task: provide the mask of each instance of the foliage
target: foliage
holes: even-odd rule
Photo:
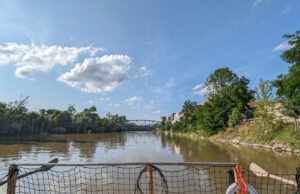
[[[260,82],[259,86],[255,89],[255,108],[256,108],[255,112],[255,116],[261,120],[262,124],[262,130],[265,131],[272,130],[273,126],[274,117],[274,112],[275,100],[274,95],[272,91],[272,86],[270,81],[265,81],[261,79]]]
[[[234,108],[230,116],[229,117],[228,125],[232,128],[233,127],[237,130],[238,130],[238,126],[241,122],[242,121],[242,117],[241,114],[237,108]]]
[[[288,39],[291,47],[282,54],[281,58],[292,65],[289,69],[288,73],[279,75],[275,81],[268,81],[260,80],[259,86],[255,90],[255,96],[254,109],[250,109],[249,104],[253,99],[254,92],[248,88],[249,80],[244,77],[239,77],[227,67],[218,69],[208,76],[203,90],[207,98],[205,102],[197,106],[196,103],[189,100],[185,101],[182,109],[180,121],[175,122],[173,125],[169,125],[169,121],[166,121],[166,117],[162,117],[162,122],[161,129],[166,130],[172,130],[176,132],[192,132],[200,135],[209,136],[214,134],[223,135],[230,135],[234,134],[244,139],[252,141],[266,142],[278,139],[287,139],[287,141],[300,149],[300,138],[298,122],[297,121],[300,117],[300,30],[292,35],[283,36]],[[291,130],[292,125],[277,118],[275,120],[275,108],[281,108],[284,115],[294,118],[294,131]],[[242,123],[243,118],[251,118],[255,116],[254,122],[247,123]],[[277,96],[273,93],[274,87],[278,88],[276,92]]]
[[[186,100],[184,103],[184,104],[182,108],[182,112],[187,113],[192,113],[194,110],[196,106],[196,102],[194,101]]]
[[[162,118],[161,116],[161,129],[166,130],[165,128],[166,118],[164,115]]]
[[[200,128],[206,135],[210,135],[218,132],[219,131],[225,130],[228,126],[229,117],[232,113],[234,109],[242,114],[246,112],[248,105],[248,103],[252,97],[251,95],[252,91],[248,87],[249,80],[244,77],[239,77],[234,73],[227,68],[222,68],[215,70],[215,72],[208,77],[206,83],[207,90],[208,102],[203,105],[196,111],[197,119],[197,128]]]
[[[192,102],[188,100],[184,102],[182,110],[183,117],[181,117],[180,121],[169,127],[165,127],[164,122],[162,122],[162,129],[167,130],[169,128],[175,131],[188,132],[196,132],[202,135],[208,136],[217,133],[226,129],[229,123],[235,125],[236,127],[242,119],[242,114],[246,115],[248,103],[252,97],[252,91],[248,87],[249,80],[244,77],[239,77],[227,68],[221,68],[214,71],[207,79],[205,85],[208,99],[207,102],[200,106],[196,106],[196,102]]]
[[[49,110],[42,109],[38,112],[29,112],[26,106],[28,97],[9,103],[0,103],[0,135],[4,136],[13,135],[31,135],[45,133],[86,133],[91,132],[91,133],[115,131],[124,131],[124,124],[126,121],[126,117],[117,115],[110,115],[110,118],[100,118],[98,114],[95,105],[89,108],[85,108],[82,112],[76,113],[75,105],[70,105],[67,109],[63,111],[54,109],[47,109]]]
[[[289,39],[289,44],[293,47],[284,52],[281,56],[283,60],[292,65],[289,69],[288,74],[280,74],[277,78],[272,84],[278,89],[276,93],[280,99],[284,107],[283,115],[284,114],[295,119],[295,131],[299,131],[297,120],[300,116],[300,31],[298,31],[294,34],[290,35],[284,35],[285,38]]]

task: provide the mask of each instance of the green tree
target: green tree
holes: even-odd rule
[[[57,127],[61,127],[65,129],[67,133],[68,132],[72,132],[72,114],[68,111],[62,111],[55,115],[55,117],[53,119],[54,125]]]
[[[196,106],[196,102],[194,101],[186,100],[184,103],[183,107],[182,108],[182,112],[186,113],[193,112]]]
[[[164,116],[162,116],[161,119],[161,127],[164,131],[165,129],[166,117]]]
[[[248,108],[248,103],[252,97],[252,91],[248,88],[249,80],[244,77],[239,77],[228,68],[221,68],[214,71],[207,79],[205,85],[207,92],[208,102],[201,106],[196,110],[196,117],[197,119],[196,124],[198,129],[202,130],[203,134],[210,135],[224,129],[228,126],[229,117],[232,113],[234,109],[241,113],[245,113]]]
[[[287,74],[280,74],[277,78],[273,83],[273,84],[277,89],[276,93],[280,99],[284,107],[283,113],[287,116],[294,118],[295,127],[295,131],[299,132],[298,120],[300,116],[300,31],[298,31],[294,34],[290,35],[284,35],[284,38],[290,39],[288,43],[291,45],[291,48],[282,53],[281,58],[286,62],[291,64],[291,65]]]
[[[197,104],[196,103],[195,101],[186,100],[182,108],[182,112],[184,115],[184,116],[181,120],[182,124],[182,128],[181,130],[189,131],[193,131],[195,128],[195,116],[194,112]]]
[[[265,81],[261,79],[260,82],[259,86],[255,89],[255,113],[254,113],[256,117],[260,118],[263,124],[264,128],[264,130],[266,130],[272,125],[274,118],[274,110],[275,100],[274,95],[272,91],[272,85],[270,81]]]
[[[230,116],[229,115],[229,119],[228,123],[229,127],[234,127],[236,131],[238,130],[238,126],[242,121],[242,116],[238,109],[236,108],[234,108]]]

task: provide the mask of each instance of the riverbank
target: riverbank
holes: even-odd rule
[[[300,149],[297,149],[297,147],[293,147],[288,145],[288,142],[273,140],[269,142],[262,143],[256,142],[247,141],[238,136],[236,136],[232,134],[217,134],[209,137],[205,137],[197,134],[195,133],[182,133],[178,132],[174,133],[170,131],[161,131],[166,134],[182,136],[192,138],[190,139],[208,140],[212,142],[218,142],[223,143],[230,144],[234,146],[238,146],[251,147],[257,149],[262,149],[272,151],[276,153],[282,153],[284,152],[300,156]]]

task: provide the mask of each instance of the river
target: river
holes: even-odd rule
[[[52,135],[41,137],[0,138],[0,143],[0,178],[7,173],[8,168],[10,163],[45,163],[55,157],[59,158],[59,163],[80,163],[103,162],[238,162],[245,168],[249,168],[250,162],[255,162],[266,170],[275,173],[295,173],[295,168],[300,166],[300,156],[283,153],[279,154],[270,151],[241,147],[235,147],[231,145],[219,143],[214,143],[203,140],[194,140],[184,137],[165,135],[161,135],[155,132],[121,132],[119,133],[87,134],[74,134]]]

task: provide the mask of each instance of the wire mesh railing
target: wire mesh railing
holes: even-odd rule
[[[140,194],[147,193],[151,194],[158,193],[225,193],[229,185],[233,184],[237,181],[237,177],[235,170],[236,163],[108,163],[86,164],[58,164],[49,163],[45,164],[16,164],[11,166],[8,176],[7,193],[20,193],[24,194],[39,193],[75,193],[79,194],[84,193],[133,193]],[[259,176],[251,170],[243,169],[243,177],[246,183],[250,184],[259,193],[295,193],[298,188],[296,174],[285,175]],[[271,177],[276,176],[277,178]]]

